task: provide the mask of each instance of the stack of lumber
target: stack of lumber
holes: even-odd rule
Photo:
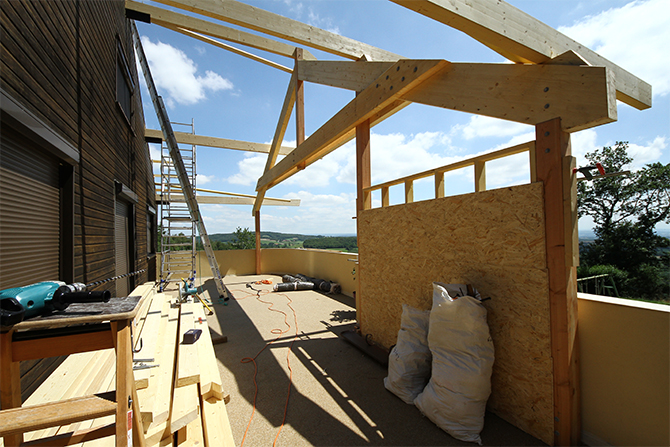
[[[179,303],[175,293],[157,293],[152,282],[134,289],[132,295],[147,296],[133,323],[134,373],[141,419],[144,427],[145,445],[149,447],[173,445],[184,446],[235,446],[225,406],[226,401],[209,330],[201,303]],[[112,349],[70,355],[39,387],[23,404],[24,406],[54,402],[75,397],[115,390],[115,353]],[[114,415],[83,422],[23,434],[25,442],[49,436],[113,425]],[[115,445],[114,435],[101,439],[75,444],[86,447]],[[184,335],[189,329],[201,329],[201,336],[193,343],[183,343]]]

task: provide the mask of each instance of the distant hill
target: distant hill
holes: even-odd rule
[[[277,232],[261,231],[261,240],[268,240],[280,242],[292,240],[293,241],[298,241],[302,242],[308,239],[324,237],[325,236],[320,236],[297,234],[290,234]],[[234,233],[218,233],[216,234],[210,234],[209,237],[211,241],[225,242],[229,243],[235,240],[235,236]]]

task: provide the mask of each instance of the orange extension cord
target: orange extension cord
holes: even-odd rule
[[[278,335],[275,339],[267,343],[253,358],[247,357],[241,359],[241,363],[253,363],[254,367],[254,373],[253,380],[255,388],[252,413],[250,418],[242,440],[240,446],[243,447],[247,435],[256,410],[256,403],[258,392],[258,385],[256,380],[258,369],[256,360],[261,353],[268,347],[291,329],[291,325],[288,321],[288,315],[284,312],[280,310],[274,309],[274,303],[263,300],[259,297],[269,294],[270,291],[257,290],[250,287],[254,292],[258,301],[267,305],[269,311],[280,313],[284,315],[284,324],[288,327],[284,330],[278,329],[272,329],[270,333]],[[287,364],[289,371],[289,381],[284,412],[282,423],[273,442],[273,447],[276,446],[279,436],[285,424],[292,385],[292,370],[290,362],[290,356],[292,351],[293,345],[299,334],[297,316],[295,309],[291,306],[292,300],[288,295],[280,293],[274,293],[272,295],[285,297],[288,301],[287,305],[293,313],[294,318],[295,334],[289,346],[287,354]],[[231,290],[231,292],[244,292],[246,296],[239,298],[233,298],[236,300],[242,300],[254,294],[244,290]]]

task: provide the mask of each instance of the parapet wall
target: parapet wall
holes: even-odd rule
[[[484,297],[492,297],[484,303],[488,311],[488,321],[495,348],[495,360],[489,409],[524,430],[551,445],[554,439],[553,390],[548,282],[544,227],[543,183],[525,185],[362,211],[359,215],[358,239],[359,243],[360,278],[359,315],[362,333],[371,335],[374,341],[388,348],[395,343],[400,324],[402,303],[421,309],[430,309],[432,302],[432,281],[473,284]]]

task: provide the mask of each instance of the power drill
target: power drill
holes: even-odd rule
[[[34,316],[65,310],[70,304],[75,303],[109,302],[111,295],[108,290],[100,291],[86,291],[87,285],[80,283],[67,284],[60,281],[45,281],[21,287],[11,288],[0,291],[0,325],[3,330]]]

